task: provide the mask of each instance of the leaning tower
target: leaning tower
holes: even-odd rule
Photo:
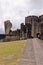
[[[11,20],[8,20],[4,22],[5,28],[5,34],[9,34],[9,33],[11,29],[12,25],[10,21]]]

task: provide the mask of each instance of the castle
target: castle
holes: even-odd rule
[[[40,16],[39,17],[37,16],[31,16],[25,17],[25,26],[22,22],[21,27],[21,33],[22,39],[25,35],[26,38],[30,38],[31,36],[35,38],[40,36],[41,34],[43,38],[43,15]]]
[[[3,39],[8,40],[10,40],[8,39],[13,40],[25,39],[30,38],[36,38],[41,36],[42,40],[43,38],[43,15],[39,16],[40,17],[36,16],[29,16],[25,17],[25,26],[24,23],[21,23],[21,28],[15,31],[12,31],[11,29],[12,25],[10,21],[11,20],[8,20],[4,22],[5,28],[5,38]]]

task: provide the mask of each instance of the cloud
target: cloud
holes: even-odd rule
[[[12,30],[17,30],[15,29],[20,28],[20,24],[23,22],[25,22],[25,17],[31,15],[39,15],[43,14],[43,0],[3,0],[5,1],[1,0],[0,1],[0,20],[1,24],[0,28],[4,29],[4,21],[8,19],[11,20],[11,21],[13,25]],[[2,25],[3,23],[3,27]]]
[[[31,0],[31,9],[43,9],[43,0]]]
[[[40,9],[34,9],[28,14],[30,15],[34,15],[38,16],[43,15],[43,9],[38,10]]]

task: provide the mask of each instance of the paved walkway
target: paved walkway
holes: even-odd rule
[[[27,43],[21,56],[19,60],[18,61],[17,65],[43,65],[43,45],[41,41],[39,39],[35,38],[36,39],[29,39],[28,38]]]

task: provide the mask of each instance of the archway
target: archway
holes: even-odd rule
[[[40,33],[37,33],[36,36],[38,38],[40,38]]]

